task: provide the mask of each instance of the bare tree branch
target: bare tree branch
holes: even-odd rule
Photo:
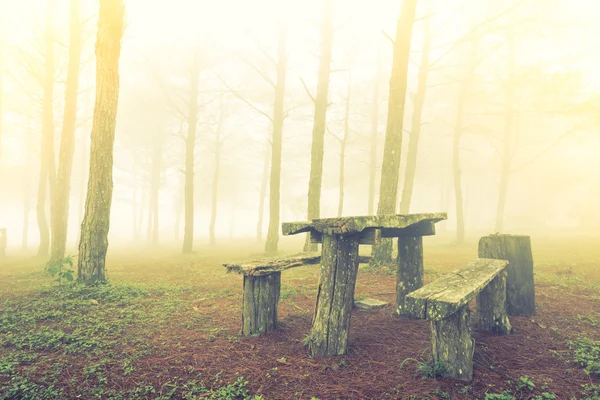
[[[249,61],[241,57],[240,58],[246,63],[256,72],[272,87],[275,88],[276,86],[275,82],[274,82],[264,73],[253,64]]]
[[[273,118],[267,113],[256,106],[249,101],[239,93],[228,85],[220,75],[218,74],[213,70],[213,72],[221,82],[229,91],[231,93],[236,97],[258,113],[264,116],[272,122],[273,122]]]
[[[300,80],[307,94],[314,104],[315,102],[316,104],[316,100],[315,98],[310,92],[310,91],[302,77],[299,77]]]

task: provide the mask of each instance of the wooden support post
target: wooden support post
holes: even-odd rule
[[[456,379],[466,381],[471,381],[473,372],[473,359],[474,345],[471,336],[470,311],[467,304],[456,312],[443,319],[431,321],[431,337],[433,357],[434,361],[442,363],[445,368],[443,377]]]
[[[357,234],[343,235],[334,235],[324,234],[320,277],[316,303],[309,343],[309,353],[313,356],[329,356],[345,354],[347,350],[351,311],[353,307],[353,298],[359,262],[358,252],[359,243]]]
[[[478,329],[501,334],[509,334],[511,331],[511,325],[506,310],[506,277],[507,273],[506,270],[496,276],[477,296]]]
[[[277,311],[280,294],[280,286],[281,272],[273,272],[267,275],[257,276],[244,276],[243,289],[242,318],[242,334],[246,336],[259,336],[272,331],[277,328]]]
[[[423,249],[422,237],[416,237],[400,236],[398,239],[398,247],[396,297],[396,315],[403,316],[407,316],[405,309],[405,299],[406,295],[422,287],[424,282]]]
[[[534,284],[533,261],[530,239],[530,236],[510,235],[489,235],[491,236],[482,237],[479,242],[479,257],[508,260],[509,264],[507,268],[507,309],[508,315],[521,316],[530,316],[535,315],[535,293]]]

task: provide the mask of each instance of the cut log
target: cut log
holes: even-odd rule
[[[346,354],[347,349],[350,324],[350,319],[357,273],[359,263],[357,235],[334,235],[324,234],[323,239],[323,253],[317,297],[311,332],[309,338],[309,353],[313,356],[330,356]]]
[[[406,312],[415,318],[434,320],[441,320],[453,314],[466,304],[484,288],[501,272],[506,268],[508,262],[504,260],[476,259],[464,267],[448,274],[437,280],[407,295],[405,305]]]
[[[400,236],[398,239],[398,264],[396,290],[396,313],[397,315],[410,317],[410,313],[405,312],[405,299],[406,295],[419,289],[423,286],[424,279],[423,258],[423,250],[422,237],[408,237]]]
[[[478,325],[479,329],[485,331],[502,334],[509,334],[511,331],[511,325],[506,310],[506,277],[507,273],[506,270],[498,274],[477,296],[477,303]]]
[[[277,311],[280,294],[280,284],[281,272],[273,272],[268,275],[258,276],[244,276],[242,310],[242,334],[246,336],[259,336],[271,332],[277,328]]]
[[[434,361],[443,364],[445,370],[442,375],[446,378],[456,379],[466,381],[471,381],[473,372],[473,359],[474,345],[471,336],[470,313],[468,305],[464,305],[454,313],[440,320],[431,321],[431,337],[433,357]]]
[[[509,264],[507,270],[507,309],[508,315],[521,316],[530,316],[535,315],[535,295],[533,265],[533,260],[530,240],[530,236],[514,235],[489,235],[491,236],[482,237],[479,242],[479,257],[508,260]]]

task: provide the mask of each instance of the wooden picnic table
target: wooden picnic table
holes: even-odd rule
[[[380,238],[398,238],[396,301],[396,314],[404,315],[405,295],[423,286],[423,254],[422,237],[435,235],[435,223],[447,219],[447,213],[426,213],[424,214],[364,216],[317,219],[307,222],[291,222],[282,224],[283,235],[293,235],[301,233],[309,233],[313,243],[322,243],[320,276],[312,328],[309,338],[309,353],[316,356],[345,354],[347,350],[350,316],[353,305],[354,292],[359,262],[359,244],[376,244]]]

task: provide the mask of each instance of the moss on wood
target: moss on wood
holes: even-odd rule
[[[273,272],[268,275],[260,276],[244,276],[243,296],[242,307],[242,334],[246,336],[259,336],[277,329],[277,311],[280,294],[280,286],[281,272]]]

